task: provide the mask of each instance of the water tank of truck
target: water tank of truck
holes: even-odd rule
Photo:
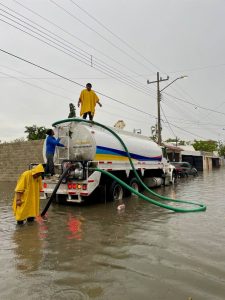
[[[87,123],[80,123],[73,121],[67,122],[63,121],[57,122],[56,128],[56,133],[58,130],[58,136],[63,137],[60,141],[69,147],[69,159],[74,160],[124,160],[124,161],[128,160],[125,150],[118,139],[110,132],[105,129],[100,127],[97,125],[91,125]],[[157,162],[161,162],[162,158],[162,150],[156,143],[150,140],[150,138],[144,136],[113,128],[109,128],[116,132],[124,142],[127,147],[132,159],[140,161],[147,161],[155,163]]]

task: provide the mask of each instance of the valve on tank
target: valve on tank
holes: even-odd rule
[[[70,170],[69,170],[67,175],[65,179],[64,177],[64,184],[67,180],[68,179],[72,179],[81,180],[85,179],[85,163],[82,161],[69,161],[67,160],[62,162],[62,173],[63,173],[65,169],[71,166]]]
[[[79,180],[83,179],[84,175],[83,177],[84,173],[84,168],[81,162],[77,162],[74,164],[74,168],[75,169],[71,170],[71,175],[76,179],[81,179]]]

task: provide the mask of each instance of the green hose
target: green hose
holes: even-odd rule
[[[144,200],[145,200],[155,205],[171,210],[175,212],[194,212],[205,211],[206,209],[206,205],[199,203],[182,200],[174,199],[160,195],[151,190],[141,179],[137,172],[135,168],[129,152],[125,144],[121,138],[112,130],[106,126],[102,124],[95,122],[82,119],[72,118],[63,120],[54,123],[51,125],[55,126],[62,123],[74,121],[77,122],[83,122],[93,124],[101,127],[105,129],[115,136],[120,142],[126,152],[131,166],[136,177],[138,181],[149,193],[162,200],[164,200],[172,202],[190,204],[195,206],[199,206],[196,208],[188,209],[175,207],[168,205],[152,199],[140,193],[118,178],[112,174],[104,170],[102,170],[97,168],[93,169],[104,174],[112,178],[122,185],[124,187],[131,191],[133,193],[137,195]]]
[[[115,180],[124,187],[144,200],[145,200],[155,205],[177,212],[194,212],[206,210],[206,207],[202,204],[198,204],[198,203],[181,200],[170,199],[170,198],[165,197],[163,198],[168,198],[164,200],[169,200],[172,202],[176,202],[190,204],[197,206],[199,206],[198,208],[188,209],[184,209],[170,206],[152,199],[144,195],[131,187],[120,179],[109,172],[106,171],[101,169],[95,168],[94,170],[98,171],[110,177]],[[153,193],[157,195],[159,194]],[[158,195],[161,197],[164,197],[162,196]]]

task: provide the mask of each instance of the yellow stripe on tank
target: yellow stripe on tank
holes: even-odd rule
[[[121,156],[117,155],[103,154],[96,154],[94,160],[96,161],[103,160],[103,161],[107,160],[111,161],[115,160],[114,161],[116,160],[117,161],[128,161],[128,157]],[[132,161],[136,161],[138,160],[132,159]]]

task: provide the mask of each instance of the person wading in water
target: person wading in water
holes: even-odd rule
[[[42,176],[44,173],[44,168],[42,164],[40,164],[35,167],[22,173],[19,178],[15,190],[15,195],[13,201],[13,209],[17,224],[22,225],[26,219],[29,222],[35,221],[33,220],[39,215],[40,201],[40,192],[42,189]]]

